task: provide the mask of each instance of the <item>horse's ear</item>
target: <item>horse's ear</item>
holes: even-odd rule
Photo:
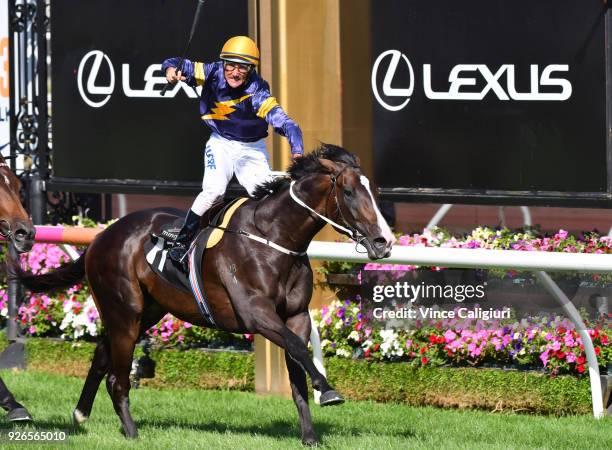
[[[361,167],[361,165],[360,158],[356,155],[354,155],[356,163],[357,166],[360,167]]]
[[[329,159],[319,158],[318,160],[324,168],[328,171],[333,174],[335,174],[339,172],[339,168],[337,164]]]

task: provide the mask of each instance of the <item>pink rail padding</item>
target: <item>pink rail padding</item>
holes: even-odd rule
[[[54,226],[36,226],[36,233],[35,238],[36,242],[59,243],[63,243],[77,245],[87,245],[91,243],[97,234],[104,230],[100,228],[70,227]]]

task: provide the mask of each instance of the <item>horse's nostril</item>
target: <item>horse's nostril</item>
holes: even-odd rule
[[[16,229],[14,233],[15,240],[19,241],[32,240],[33,240],[34,236],[34,230],[20,227],[20,228]]]
[[[387,244],[387,242],[385,238],[381,236],[374,238],[373,242],[375,247],[380,248],[385,248]]]

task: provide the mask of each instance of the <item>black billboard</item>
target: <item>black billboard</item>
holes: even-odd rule
[[[514,0],[481,0],[428,2],[412,0],[371,1],[371,91],[373,98],[373,137],[375,177],[384,195],[392,199],[410,199],[454,203],[460,202],[534,204],[612,205],[612,157],[610,103],[612,13],[602,0]]]
[[[53,168],[50,183],[51,188],[129,192],[136,191],[176,192],[186,188],[196,189],[200,186],[203,172],[203,150],[210,131],[199,118],[198,94],[182,82],[163,97],[159,94],[166,81],[160,67],[165,58],[181,55],[185,47],[197,4],[197,0],[52,0],[51,5],[51,71]],[[207,1],[187,57],[193,60],[210,62],[218,59],[220,49],[229,36],[248,35],[248,0]]]

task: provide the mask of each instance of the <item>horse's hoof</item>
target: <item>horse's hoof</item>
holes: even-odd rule
[[[74,426],[78,426],[85,422],[88,418],[88,416],[84,415],[79,409],[75,409],[73,413],[73,424]]]
[[[138,434],[137,430],[133,430],[129,432],[126,432],[125,430],[123,431],[125,438],[130,439],[136,439],[138,438]]]
[[[345,402],[344,398],[337,392],[332,389],[321,394],[320,399],[320,406],[324,407],[325,406],[329,406],[339,404],[341,404]]]
[[[6,416],[6,419],[11,422],[28,422],[33,420],[31,416],[25,407],[18,407],[9,411]]]
[[[302,440],[302,444],[305,446],[318,446],[319,442],[315,437],[310,437],[312,438],[303,438]]]

